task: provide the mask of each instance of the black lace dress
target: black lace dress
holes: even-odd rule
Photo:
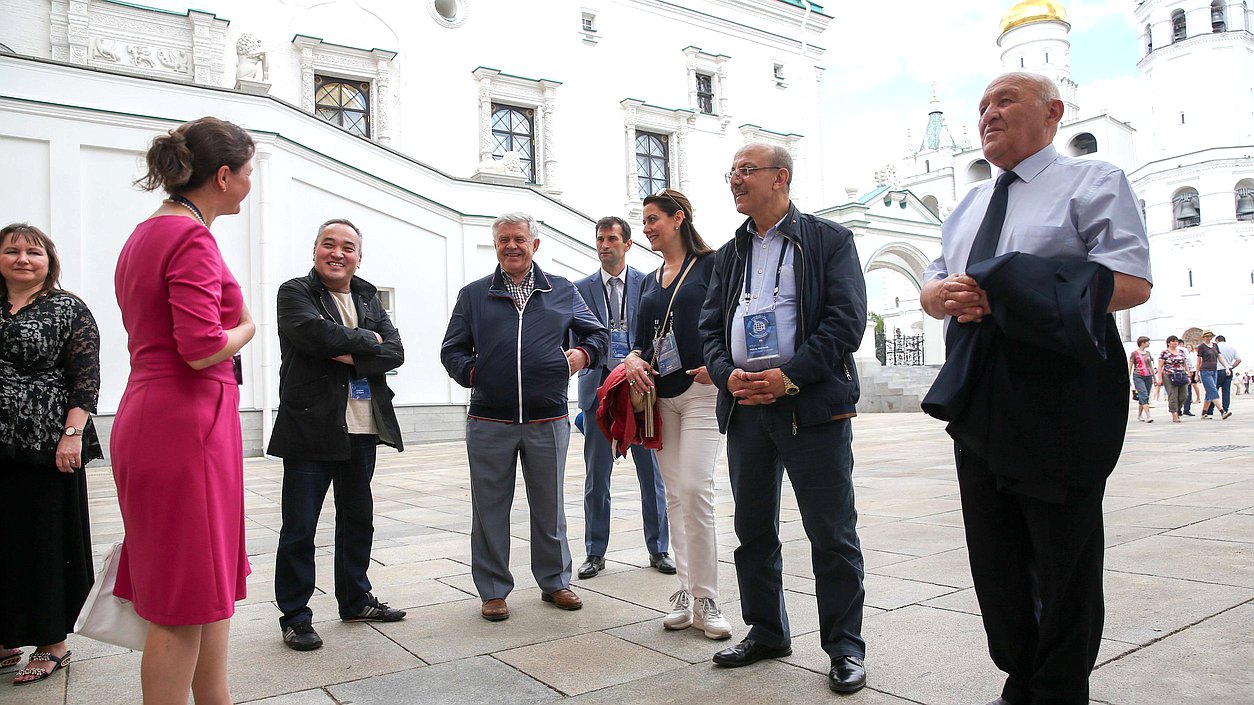
[[[90,312],[80,298],[57,292],[39,298],[13,315],[8,300],[0,296],[0,536],[4,537],[4,548],[0,552],[0,643],[8,647],[50,645],[66,639],[93,581],[85,469],[63,474],[55,466],[55,451],[62,436],[68,409],[77,407],[95,413],[99,387],[99,331]],[[89,420],[83,439],[82,463],[102,457],[98,436]]]

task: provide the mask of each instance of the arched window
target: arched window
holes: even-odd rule
[[[1234,190],[1235,206],[1235,214],[1238,221],[1254,222],[1254,179],[1244,179],[1237,183]]]
[[[989,179],[992,177],[992,173],[990,163],[983,159],[978,159],[970,164],[966,171],[968,184]]]
[[[1070,142],[1069,146],[1072,156],[1081,156],[1096,153],[1097,149],[1097,139],[1090,133],[1085,132],[1076,135]]]
[[[502,160],[508,152],[516,152],[519,157],[520,165],[529,183],[535,183],[534,160],[535,156],[534,145],[534,126],[532,120],[533,114],[532,110],[505,105],[494,104],[492,108],[491,127],[493,151],[493,159]]]
[[[1172,199],[1173,215],[1173,229],[1181,229],[1201,225],[1199,194],[1195,188],[1187,187],[1176,192]]]
[[[933,195],[928,195],[921,198],[922,202],[931,213],[939,218],[940,215],[939,210],[939,203],[937,198]]]
[[[315,76],[315,114],[323,120],[346,129],[352,133],[366,137],[370,137],[369,101],[370,83],[320,76]]]
[[[1171,13],[1172,37],[1173,43],[1183,40],[1187,38],[1187,33],[1186,16],[1183,10],[1178,9]]]
[[[636,152],[639,195],[641,199],[653,194],[669,186],[668,145],[667,136],[652,133],[637,131],[636,136]]]
[[[1211,24],[1213,33],[1220,33],[1226,31],[1226,10],[1222,0],[1213,0],[1210,6]]]
[[[1145,51],[1147,55],[1153,51],[1153,41],[1151,25],[1147,24],[1145,27]]]

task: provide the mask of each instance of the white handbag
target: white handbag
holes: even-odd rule
[[[118,542],[113,545],[104,557],[101,569],[76,621],[74,629],[75,633],[92,639],[142,652],[146,639],[149,623],[137,614],[132,603],[113,594],[118,572],[122,543]]]

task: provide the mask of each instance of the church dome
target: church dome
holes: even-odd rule
[[[1066,13],[1061,3],[1050,0],[1023,0],[1014,5],[1002,16],[1001,29],[1003,33],[1020,26],[1041,21],[1066,21]]]

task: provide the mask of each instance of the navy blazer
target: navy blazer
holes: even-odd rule
[[[602,287],[601,268],[592,274],[574,283],[587,305],[594,313],[602,325],[609,326],[609,319],[606,307],[605,291]],[[609,354],[602,364],[582,370],[578,373],[578,404],[581,410],[587,411],[592,407],[596,399],[596,391],[602,382],[603,372],[608,372]],[[625,270],[625,295],[627,303],[628,334],[634,336],[636,317],[645,274],[637,269],[627,266]]]

